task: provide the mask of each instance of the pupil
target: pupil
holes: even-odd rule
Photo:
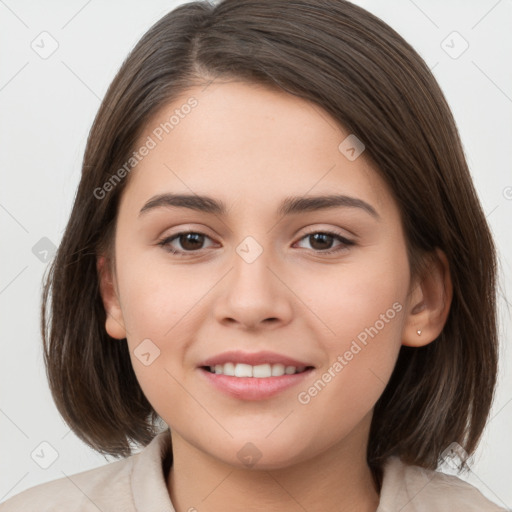
[[[202,239],[203,235],[196,233],[188,233],[186,234],[181,236],[181,241],[180,239],[181,244],[184,249],[192,249],[190,250],[196,249],[202,245]],[[189,247],[186,245],[190,243]]]
[[[322,249],[331,248],[329,247],[322,246],[322,240],[325,245],[326,241],[326,237],[327,239],[327,243],[330,247],[330,241],[332,244],[332,236],[327,234],[319,233],[315,233],[317,234],[310,235],[313,239],[314,243],[310,243],[313,248]],[[315,243],[317,243],[320,239],[320,247],[315,247]]]

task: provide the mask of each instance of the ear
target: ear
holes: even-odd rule
[[[107,332],[112,338],[121,339],[126,338],[126,329],[118,295],[116,282],[111,270],[111,266],[105,256],[99,256],[97,260],[97,269],[99,281],[100,292],[105,310],[106,316],[105,328]]]
[[[445,325],[450,309],[453,293],[453,289],[448,260],[444,252],[437,248],[432,255],[422,273],[416,280],[411,291],[407,314],[402,334],[402,344],[407,346],[416,347],[427,345],[438,337]]]

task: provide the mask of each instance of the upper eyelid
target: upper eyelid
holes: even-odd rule
[[[312,233],[323,232],[329,232],[341,236],[355,240],[359,239],[359,236],[346,228],[336,227],[316,227],[313,223],[313,227],[301,228],[295,231],[295,237],[299,231],[306,230],[302,237]],[[204,226],[198,228],[190,227],[185,224],[186,227],[183,227],[175,233],[165,236],[160,236],[160,239],[171,237],[186,233],[198,233],[207,236],[211,238],[215,238],[215,235],[209,235],[208,232],[210,229]],[[347,234],[340,233],[342,232]]]

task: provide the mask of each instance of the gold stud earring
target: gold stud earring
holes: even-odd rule
[[[422,331],[421,330],[417,330],[417,335],[420,336]]]

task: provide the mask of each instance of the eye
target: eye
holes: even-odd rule
[[[183,255],[186,253],[196,252],[201,249],[205,239],[211,239],[203,233],[191,231],[181,232],[166,238],[158,242],[158,245],[164,247],[164,249],[173,254],[179,255]],[[171,245],[176,241],[181,247],[181,249]]]
[[[305,235],[301,240],[308,239],[313,250],[325,254],[329,254],[344,251],[350,246],[355,245],[355,242],[346,238],[339,233],[328,231],[315,231]],[[336,240],[340,244],[333,249],[332,245]]]
[[[206,239],[211,240],[206,234],[200,232],[190,231],[181,232],[166,238],[158,242],[158,245],[163,247],[167,251],[173,254],[180,256],[199,251],[204,248],[203,245]],[[329,231],[314,231],[303,236],[300,240],[309,240],[312,250],[324,254],[328,254],[340,252],[346,250],[350,246],[355,245],[354,241],[350,240],[338,233]],[[333,243],[337,241],[340,243],[333,249]],[[182,247],[176,247],[177,244]]]

